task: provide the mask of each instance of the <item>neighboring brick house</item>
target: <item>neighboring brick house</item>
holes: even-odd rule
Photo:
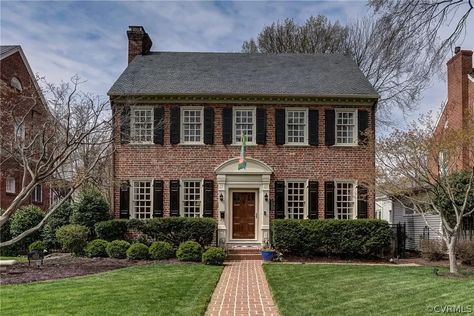
[[[274,218],[334,218],[345,219],[373,217],[375,165],[374,150],[374,118],[378,95],[350,57],[330,54],[311,55],[283,54],[279,55],[228,53],[151,52],[152,41],[141,26],[132,26],[127,33],[129,39],[128,66],[108,92],[115,115],[116,137],[113,161],[115,182],[122,184],[115,189],[113,207],[116,218],[145,218],[168,216],[207,216],[217,218],[219,243],[259,244],[269,238],[270,221]],[[243,133],[248,137],[246,169],[237,170]]]
[[[0,87],[1,98],[0,107],[0,131],[3,141],[7,140],[12,141],[15,131],[20,138],[25,139],[36,128],[42,128],[43,119],[49,114],[45,100],[41,92],[26,58],[21,47],[22,46],[0,46],[0,74],[1,78]],[[21,189],[21,184],[23,176],[23,169],[19,163],[8,157],[5,151],[0,153],[0,208],[5,209],[10,205]],[[40,184],[33,191],[29,199],[25,204],[34,204],[45,210],[49,207],[50,199],[50,190],[48,185],[44,184]],[[25,116],[25,120],[20,124],[19,118]]]
[[[447,99],[435,129],[435,137],[440,138],[445,129],[451,129],[458,130],[466,128],[473,123],[474,105],[474,73],[472,56],[473,52],[469,50],[462,50],[456,46],[455,54],[447,63]],[[431,231],[422,216],[404,207],[397,201],[381,195],[376,202],[376,217],[387,220],[391,224],[406,223],[407,240],[407,249],[419,249],[421,238],[438,239],[442,230],[441,219],[439,215],[426,215],[426,218],[435,232]],[[441,152],[437,158],[433,157],[429,160],[429,170],[434,175],[469,169],[474,166],[473,147],[463,148],[459,157],[451,157],[445,152]],[[469,217],[464,220],[461,238],[474,240],[474,217]]]
[[[473,50],[461,50],[460,47],[456,47],[455,54],[447,63],[447,74],[448,78],[447,91],[447,99],[442,113],[438,121],[435,132],[436,137],[441,137],[443,130],[448,129],[455,130],[466,129],[474,123],[474,83]],[[474,147],[469,148],[465,147],[462,151],[459,157],[449,157],[449,153],[441,152],[437,162],[432,162],[431,164],[435,174],[469,169],[474,166]],[[444,170],[449,167],[455,170]]]

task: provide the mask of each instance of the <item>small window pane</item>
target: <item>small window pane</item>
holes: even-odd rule
[[[287,182],[287,210],[288,218],[295,219],[304,219],[305,200],[304,198],[305,182]]]
[[[354,144],[355,140],[355,131],[356,127],[355,120],[355,111],[347,111],[345,112],[336,112],[336,144]]]
[[[235,112],[235,143],[240,143],[244,134],[247,136],[247,143],[254,143],[254,131],[255,117],[254,113],[255,113],[253,109],[236,109]]]
[[[36,185],[32,192],[32,201],[34,202],[41,203],[42,201],[42,186],[43,185],[39,184],[37,185]]]
[[[151,181],[132,181],[132,217],[139,219],[147,219],[152,217],[152,202],[151,198],[152,190],[152,186]]]
[[[336,182],[336,218],[341,219],[352,219],[354,211],[354,187],[353,183],[349,182]]]
[[[201,181],[183,181],[183,202],[182,200],[183,206],[183,213],[185,217],[200,217],[201,211],[200,213],[201,205]]]
[[[131,114],[131,137],[133,142],[138,143],[153,143],[153,112],[151,108],[150,109],[146,108],[137,107],[132,109]]]

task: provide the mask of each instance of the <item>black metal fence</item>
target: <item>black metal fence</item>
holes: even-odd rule
[[[392,229],[393,234],[392,237],[392,247],[393,257],[396,258],[402,258],[405,256],[406,246],[406,241],[407,237],[406,232],[406,224],[404,223],[397,223],[399,224],[394,224],[390,225]]]

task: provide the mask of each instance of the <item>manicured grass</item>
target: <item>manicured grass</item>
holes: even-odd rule
[[[18,262],[28,262],[28,261],[27,257],[23,256],[0,256],[0,260],[16,260]]]
[[[52,281],[18,285],[6,285],[0,287],[1,297],[1,316],[14,315],[159,315],[203,315],[222,271],[222,267],[191,264],[152,264],[145,266],[125,268],[94,275]]]
[[[432,268],[420,267],[357,266],[353,265],[303,265],[281,264],[265,264],[264,269],[274,298],[282,315],[424,315],[431,314],[430,308],[440,305],[462,305],[466,308],[474,309],[474,278],[458,279],[435,276],[432,272]]]

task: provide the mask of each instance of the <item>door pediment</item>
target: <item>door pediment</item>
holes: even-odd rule
[[[233,158],[226,161],[215,168],[215,173],[219,175],[219,174],[223,175],[228,174],[261,174],[259,175],[267,174],[269,175],[273,173],[273,169],[265,163],[259,160],[248,157],[246,159],[247,165],[245,169],[238,170],[239,158]]]

